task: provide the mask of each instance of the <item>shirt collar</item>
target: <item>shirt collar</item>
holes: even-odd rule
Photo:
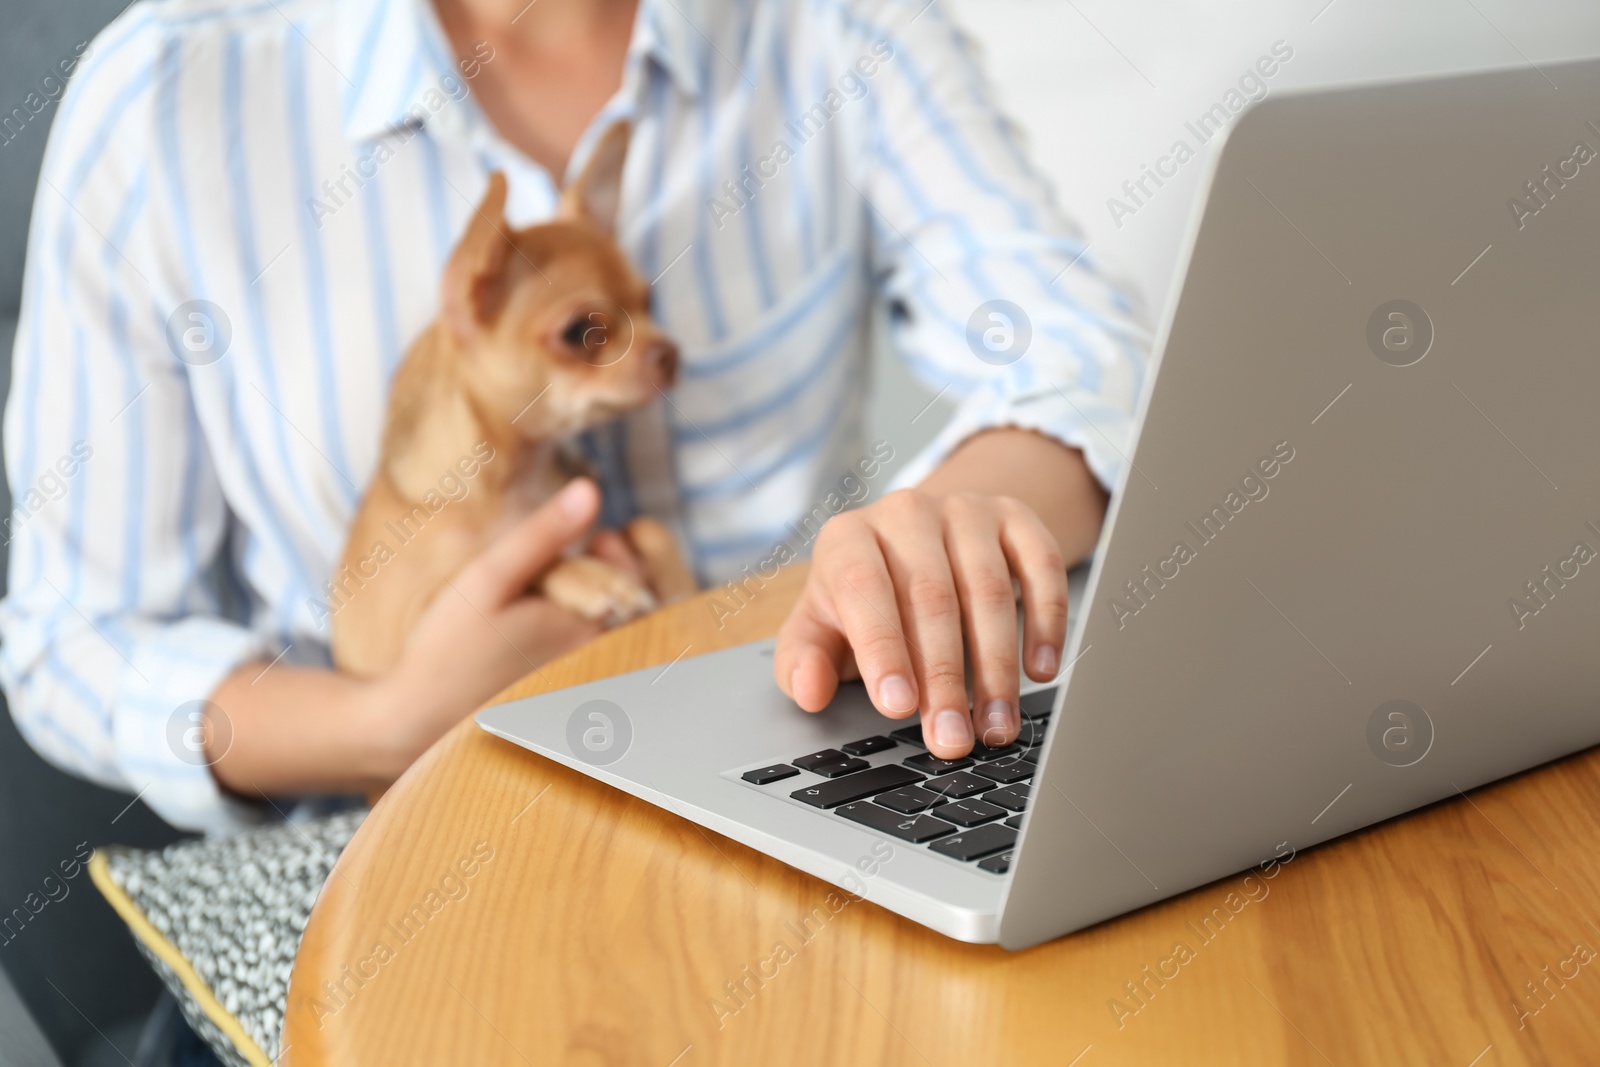
[[[710,41],[697,30],[713,12],[714,0],[640,0],[630,52],[648,56],[662,66],[684,94],[693,100],[704,90],[703,73],[706,67],[705,53],[710,47]]]
[[[456,107],[472,83],[459,69],[430,0],[338,0],[338,67],[348,75],[343,101],[344,132],[351,141],[371,140],[429,117],[446,107]],[[702,90],[703,52],[709,45],[696,29],[711,0],[640,0],[629,50],[629,65],[644,56],[657,62],[686,96],[696,98]]]

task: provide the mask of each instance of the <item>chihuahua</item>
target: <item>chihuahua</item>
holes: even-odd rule
[[[633,270],[612,235],[630,129],[622,122],[605,132],[579,177],[564,190],[553,221],[513,230],[505,223],[506,180],[498,171],[443,272],[440,316],[414,341],[393,381],[376,472],[357,513],[334,583],[331,642],[334,664],[357,677],[381,674],[398,660],[407,635],[427,605],[457,572],[496,537],[547,500],[578,472],[564,448],[577,432],[649,403],[675,379],[679,352],[649,317],[649,285]],[[645,580],[590,555],[566,555],[536,581],[535,590],[586,619],[615,625],[696,590],[668,529],[656,519],[638,518],[622,531],[645,570]]]

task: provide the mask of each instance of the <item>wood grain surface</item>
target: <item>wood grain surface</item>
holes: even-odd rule
[[[685,1067],[708,1064],[1076,1065],[1153,1064],[1432,1064],[1444,1067],[1600,1063],[1600,751],[1593,751],[1312,850],[1248,880],[1242,874],[1021,954],[954,942],[668,813],[483,733],[468,720],[438,742],[383,799],[342,857],[315,907],[293,972],[281,1063],[288,1065],[633,1065]],[[626,627],[531,675],[498,699],[526,695],[771,635],[798,591],[800,571],[788,574],[720,628],[703,599],[687,602]]]

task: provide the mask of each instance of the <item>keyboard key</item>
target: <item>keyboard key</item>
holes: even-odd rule
[[[1052,713],[1057,691],[1055,686],[1024,695],[1020,699],[1019,705],[1021,716],[1025,719],[1046,720]]]
[[[1022,828],[1023,814],[1019,813],[1008,818],[1004,821],[1004,825],[1019,830]]]
[[[1014,747],[1022,749],[1032,748],[1042,744],[1045,736],[1045,720],[1023,720],[1020,731]]]
[[[1010,758],[987,763],[980,763],[973,769],[973,773],[1003,784],[1010,784],[1032,777],[1037,768],[1036,764],[1029,760],[1017,758]]]
[[[925,748],[920,722],[915,722],[908,726],[891,731],[890,736],[900,742]]]
[[[746,772],[741,776],[744,781],[757,785],[765,785],[792,777],[799,773],[798,769],[785,764],[778,764]]]
[[[865,769],[871,765],[867,761],[855,758],[842,758],[837,761],[817,765],[810,768],[812,773],[828,778],[835,778]]]
[[[908,768],[891,764],[865,770],[836,779],[793,791],[790,797],[817,808],[830,808],[921,781],[922,777]]]
[[[886,736],[873,736],[851,742],[842,746],[843,752],[851,756],[860,757],[887,750],[895,747],[895,742]]]
[[[1008,872],[1013,852],[1007,851],[982,860],[976,865],[981,869],[998,875]]]
[[[961,771],[930,779],[922,784],[926,789],[935,791],[951,799],[962,799],[985,791],[994,787],[994,783],[966,772]]]
[[[987,761],[1021,754],[1021,749],[1015,744],[1006,745],[996,748],[992,748],[978,741],[974,746],[970,755],[975,759],[981,761]]]
[[[965,861],[971,861],[987,855],[1009,849],[1014,845],[1017,837],[1016,831],[999,824],[989,824],[935,841],[930,847],[935,852]]]
[[[999,805],[1012,812],[1020,812],[1026,809],[1029,792],[1029,786],[1025,784],[1018,784],[990,791],[983,797],[987,802]]]
[[[927,815],[901,815],[870,802],[856,802],[836,808],[836,814],[916,845],[952,834],[956,828],[950,824]]]
[[[1006,809],[987,803],[981,799],[969,799],[941,805],[938,811],[938,817],[962,827],[970,827],[989,822],[1006,814]]]
[[[928,774],[943,774],[962,769],[972,765],[973,759],[966,757],[961,757],[954,760],[942,760],[928,752],[908,758],[902,762],[907,766]]]
[[[925,811],[943,802],[945,798],[939,794],[915,785],[911,785],[881,794],[876,799],[876,803],[898,813],[909,814]]]
[[[845,758],[845,754],[836,749],[826,749],[792,760],[793,765],[803,770],[811,770],[817,766],[837,762]]]

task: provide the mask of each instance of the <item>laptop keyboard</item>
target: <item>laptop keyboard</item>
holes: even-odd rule
[[[845,819],[995,875],[1007,873],[1029,797],[1037,756],[1057,690],[1049,688],[1024,695],[1021,700],[1022,728],[1016,743],[995,749],[979,744],[968,757],[942,761],[926,751],[919,723],[742,773],[740,779],[767,792],[782,793],[817,810],[819,815]]]

